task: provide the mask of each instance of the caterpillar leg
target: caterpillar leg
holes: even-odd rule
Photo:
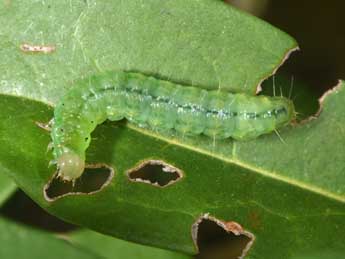
[[[54,119],[51,119],[48,123],[38,122],[36,120],[35,124],[39,127],[45,130],[50,132],[54,123]]]
[[[50,142],[47,147],[46,153],[47,152],[48,153],[50,151],[54,149],[54,145],[53,142]]]
[[[52,166],[55,166],[57,164],[56,160],[51,160],[50,162],[49,160],[48,168]]]

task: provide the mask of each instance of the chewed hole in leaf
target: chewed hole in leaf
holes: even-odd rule
[[[130,180],[136,182],[141,182],[153,185],[159,187],[164,187],[172,184],[176,182],[183,177],[182,170],[179,169],[163,161],[159,160],[146,160],[134,168],[129,170],[127,173]]]
[[[104,164],[98,164],[94,165],[87,165],[81,177],[76,180],[74,184],[70,181],[63,181],[61,178],[57,177],[57,173],[55,173],[52,179],[45,185],[44,190],[44,197],[49,201],[53,201],[65,196],[72,195],[93,194],[98,192],[102,190],[106,186],[110,183],[114,175],[114,170],[110,167]]]
[[[247,231],[243,230],[242,226],[236,222],[233,221],[225,222],[205,214],[194,223],[192,227],[192,236],[197,248],[199,252],[197,256],[198,259],[209,259],[213,258],[222,259],[232,259],[243,258],[247,254],[255,239],[254,235]]]

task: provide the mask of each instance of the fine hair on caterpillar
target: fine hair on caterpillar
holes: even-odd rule
[[[232,138],[236,140],[245,140],[254,138],[271,132],[290,123],[295,118],[294,104],[288,99],[283,97],[251,96],[240,93],[232,93],[215,90],[207,90],[192,86],[184,86],[138,73],[132,73],[119,71],[101,73],[80,81],[63,97],[55,108],[51,134],[53,146],[53,154],[59,170],[58,174],[63,180],[73,181],[82,175],[85,165],[85,152],[89,145],[91,139],[90,135],[97,125],[108,119],[112,121],[117,121],[125,118],[134,124],[153,129],[166,130],[174,130],[182,134],[195,135],[203,134],[214,139],[221,139]]]

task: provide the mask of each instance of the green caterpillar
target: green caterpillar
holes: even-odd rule
[[[173,129],[180,133],[192,135],[202,134],[217,139],[223,139],[231,137],[237,140],[247,140],[272,131],[291,122],[295,116],[293,103],[284,97],[250,96],[239,93],[235,94],[214,90],[209,91],[196,87],[179,85],[137,73],[117,72],[108,72],[93,76],[81,81],[64,96],[55,109],[51,133],[53,148],[53,153],[58,169],[58,174],[63,180],[72,181],[80,177],[84,170],[85,162],[85,152],[89,145],[91,139],[90,135],[97,125],[108,119],[112,121],[117,121],[125,118],[129,121],[143,127],[149,127],[153,129],[164,130]]]

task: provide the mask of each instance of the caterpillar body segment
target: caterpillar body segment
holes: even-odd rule
[[[269,133],[280,127],[289,124],[295,117],[294,105],[291,101],[283,97],[251,96],[239,93],[231,93],[214,90],[210,91],[190,86],[184,86],[137,73],[119,72],[107,72],[79,81],[60,101],[54,111],[54,121],[51,133],[54,148],[53,152],[59,170],[59,174],[62,179],[69,181],[75,180],[82,174],[85,164],[85,152],[89,145],[91,139],[90,135],[97,125],[108,119],[114,121],[125,119],[140,126],[163,130],[173,129],[183,134],[194,135],[203,134],[215,139],[224,139],[230,137],[237,140],[245,140],[255,138],[263,134]]]

